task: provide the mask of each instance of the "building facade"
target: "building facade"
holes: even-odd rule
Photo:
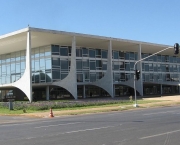
[[[171,46],[129,40],[74,33],[65,32],[61,31],[49,30],[28,27],[24,29],[1,36],[0,37],[0,101],[8,101],[9,99],[34,101],[39,100],[48,100],[72,98],[76,99],[98,97],[123,97],[133,95],[134,85],[134,66],[135,62],[150,55]],[[140,79],[136,83],[137,92],[139,96],[148,96],[152,95],[156,96],[161,95],[176,94],[180,93],[179,85],[180,81],[179,77],[180,73],[180,58],[178,55],[174,55],[174,49],[169,49],[140,62],[137,64],[136,69],[140,70]]]

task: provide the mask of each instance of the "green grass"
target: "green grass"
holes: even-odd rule
[[[73,107],[58,108],[52,109],[56,111],[67,110],[76,110],[95,108],[111,107],[122,106],[126,106],[126,107],[118,109],[116,109],[113,111],[117,110],[115,111],[122,110],[127,110],[129,108],[133,108],[132,106],[128,107],[129,105],[133,105],[134,103],[134,101],[125,101],[127,102],[115,103],[110,104],[96,105],[90,105],[90,104],[86,106],[76,107],[77,106]],[[10,110],[8,108],[4,108],[0,107],[0,115],[16,115],[25,114],[25,112],[28,113],[42,112],[46,112],[50,110],[49,109],[43,110],[27,109],[26,108],[24,113],[23,110],[24,109],[16,110],[18,109]],[[143,104],[156,102],[160,102],[161,101],[149,100],[137,100],[138,104]]]

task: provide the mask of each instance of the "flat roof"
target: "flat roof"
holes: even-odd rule
[[[131,51],[134,52],[138,51],[139,47],[140,43],[141,44],[142,52],[145,53],[154,53],[168,47],[173,47],[171,46],[165,45],[146,42],[137,41],[118,38],[107,37],[94,35],[76,33],[72,32],[59,31],[55,30],[53,30],[43,29],[39,28],[28,27],[23,29],[13,32],[0,36],[0,54],[4,54],[26,49],[27,41],[27,33],[30,29],[31,35],[31,47],[34,48],[53,44],[66,45],[71,46],[72,43],[72,39],[75,35],[76,39],[76,46],[79,46],[93,48],[97,48],[108,49],[108,45],[110,40],[112,41],[112,46],[113,50]],[[165,51],[161,54],[170,55],[174,55],[174,50],[170,49]]]

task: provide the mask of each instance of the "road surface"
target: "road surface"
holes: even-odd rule
[[[36,118],[16,117],[12,116],[0,117],[0,145],[180,145],[180,107],[165,107],[164,108],[160,108],[138,109],[129,111],[115,112],[103,113],[99,114],[83,115],[64,117],[46,118]]]

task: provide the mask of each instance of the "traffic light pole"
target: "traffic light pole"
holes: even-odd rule
[[[142,61],[150,57],[162,52],[168,49],[172,48],[174,47],[168,47],[166,48],[151,55],[139,60],[135,62],[134,67],[134,71],[135,73],[135,67],[137,63]],[[135,82],[136,78],[136,74],[134,73],[134,88],[135,100],[135,104],[132,106],[137,107],[138,107],[136,93],[136,86]],[[141,71],[141,73],[142,73],[142,72]]]

